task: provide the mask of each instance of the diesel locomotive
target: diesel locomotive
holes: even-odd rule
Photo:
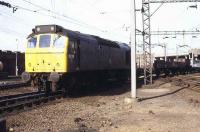
[[[118,79],[122,81],[127,80],[130,76],[130,47],[123,43],[116,42],[109,40],[101,38],[97,36],[85,34],[75,31],[69,30],[57,25],[38,25],[33,29],[31,34],[27,38],[27,43],[25,53],[25,71],[22,75],[22,79],[25,81],[31,81],[31,84],[38,87],[40,91],[41,89],[54,92],[58,90],[61,90],[66,93],[71,89],[75,89],[76,85],[81,85],[91,83],[100,82],[112,78]]]

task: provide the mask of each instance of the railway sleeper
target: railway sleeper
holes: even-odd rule
[[[19,102],[25,102],[23,101],[34,100],[32,99],[43,97],[41,95],[37,95],[33,96],[35,95],[29,95],[31,96],[26,96],[15,98],[13,98],[5,100],[0,101],[0,105],[3,106],[5,106],[15,104]]]
[[[20,110],[26,110],[24,109],[28,107],[29,108],[34,106],[35,105],[41,105],[43,103],[47,103],[47,102],[55,100],[57,98],[61,98],[61,94],[55,94],[55,97],[54,95],[41,97],[42,98],[38,98],[31,100],[26,100],[22,102],[18,102],[15,104],[13,104],[5,106],[0,107],[0,115],[3,115],[4,114],[13,112],[15,110],[19,111]]]
[[[6,112],[10,113],[13,112],[13,108],[14,109],[18,111],[26,108],[24,107],[28,105],[30,106],[34,106],[29,104],[34,104],[34,103],[36,100],[33,101],[31,101],[23,102],[15,104],[2,107],[0,107],[0,110],[1,114]]]

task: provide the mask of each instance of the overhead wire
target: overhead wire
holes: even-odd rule
[[[45,13],[42,13],[42,12],[38,10],[34,10],[29,8],[25,8],[25,7],[17,5],[13,5],[11,6],[17,8],[15,9],[20,9],[30,12],[40,15],[41,15],[54,18],[55,19],[60,20],[65,22],[67,21],[73,24],[80,25],[78,26],[86,27],[91,29],[92,28],[96,30],[100,31],[104,33],[111,34],[107,32],[104,31],[106,30],[103,30],[95,26],[92,26],[84,22],[82,22],[79,20],[77,20],[66,15],[62,14],[59,13],[43,7],[39,5],[38,5],[26,0],[21,0],[32,5],[47,12],[51,13],[55,15],[56,15],[56,17]],[[52,7],[55,6],[55,4],[54,6],[52,1]]]
[[[63,18],[59,17],[56,17],[56,18],[51,15],[50,15],[43,13],[36,11],[38,10],[32,10],[27,8],[21,7],[23,6],[13,5],[14,6],[19,9],[21,9],[29,12],[36,13],[36,14],[45,16],[54,18],[55,19],[65,22],[67,21],[73,24],[78,25],[82,27],[85,27],[90,28],[92,27],[88,27],[78,22],[75,22],[71,20],[67,20]],[[99,29],[97,30],[101,30],[100,31],[105,33],[103,30]]]
[[[67,19],[67,17],[61,18],[60,16],[58,17],[54,17],[54,16],[43,13],[36,10],[32,10],[21,6],[16,5],[12,5],[14,6],[19,9],[20,9],[30,12],[40,15],[41,15],[53,18],[59,20],[66,22],[67,21],[73,24],[80,25],[78,26],[89,28],[91,29],[92,28],[100,31],[103,32],[103,30],[93,26],[86,24],[88,25],[78,22],[79,21],[75,21],[71,19]]]
[[[16,22],[24,26],[31,27],[32,27],[32,25],[26,22],[22,19],[18,17],[14,16],[11,16],[11,14],[4,12],[0,10],[1,15],[13,20],[15,20],[10,22],[14,22],[18,21]]]
[[[102,32],[103,32],[103,30],[95,26],[92,26],[86,23],[76,19],[70,17],[64,14],[61,14],[55,11],[53,11],[49,9],[43,7],[39,5],[38,5],[26,0],[21,0],[32,5],[43,10],[47,12],[52,13],[58,16],[63,17],[70,20],[75,22],[78,23],[79,23],[79,25],[90,27],[98,30]]]
[[[15,16],[13,17],[16,19],[12,19],[14,18],[9,14],[2,11],[0,11],[0,13],[2,17],[7,17],[5,18],[11,19],[11,22],[14,22],[22,25],[30,28],[31,26],[26,23],[24,23],[20,20],[21,19]],[[25,35],[20,32],[17,31],[9,28],[5,28],[5,26],[2,27],[1,25],[0,30],[1,32],[7,34],[13,34],[17,36],[24,37]],[[21,28],[22,30],[25,28]]]
[[[55,0],[53,4],[53,0],[50,0],[51,4],[52,11],[55,11]],[[55,17],[53,13],[52,12],[52,16]]]
[[[53,14],[64,17],[73,21],[75,21],[79,23],[79,25],[82,25],[83,24],[97,29],[102,31],[104,30],[100,29],[97,27],[86,24],[88,23],[82,22],[80,20],[76,20],[76,19],[70,17],[63,14],[61,14],[57,12],[51,10],[43,7],[39,5],[38,5],[26,0],[21,0],[36,7],[48,12],[51,12]],[[15,5],[14,7],[22,9],[28,11],[38,13],[38,11],[36,10],[32,10],[28,8],[25,8],[21,6],[17,6]],[[92,5],[96,4],[97,2],[96,0]],[[52,0],[51,1],[53,7],[53,3]],[[55,7],[55,4],[54,5]]]
[[[6,28],[4,28],[0,27],[0,31],[6,34],[12,34],[19,37],[24,37],[22,38],[27,37],[25,35],[19,32]]]
[[[111,34],[109,32],[101,29],[95,26],[92,26],[84,22],[82,22],[76,19],[70,17],[63,14],[61,14],[55,11],[53,11],[49,9],[43,7],[39,5],[38,5],[26,0],[21,0],[32,5],[46,11],[51,13],[65,18],[70,20],[76,24],[78,24],[80,26],[85,26],[93,28],[98,30],[104,33]],[[57,19],[58,19],[58,17],[54,18]],[[128,38],[127,35],[126,37]],[[93,4],[95,4],[94,2]]]

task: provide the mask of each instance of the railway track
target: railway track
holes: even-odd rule
[[[5,90],[17,88],[28,86],[30,86],[30,83],[18,82],[14,82],[10,83],[1,83],[0,86],[0,90]]]
[[[178,86],[182,86],[180,85],[185,84],[189,85],[189,87],[187,89],[200,93],[200,76],[198,75],[187,75],[185,76],[179,76],[171,78],[169,78],[165,79],[169,82],[171,82]]]
[[[59,92],[48,94],[47,94],[44,92],[37,92],[21,94],[8,96],[4,96],[0,97],[0,116],[4,116],[15,112],[26,110],[38,105],[43,104],[56,99],[62,97],[62,93],[61,91],[57,91]]]
[[[48,94],[48,95],[44,92],[36,92],[20,94],[15,95],[1,96],[0,99],[0,116],[4,116],[12,113],[29,109],[33,107],[33,106],[37,106],[62,97],[62,93],[63,92],[59,91],[56,93],[52,94]],[[184,76],[184,78],[181,76],[170,78],[172,77],[166,78],[167,82],[173,82],[177,84],[175,85],[183,85],[183,87],[188,89],[192,89],[195,87],[187,87],[187,85],[194,86],[200,86],[200,77],[199,80],[194,80],[195,76],[188,75],[190,76]],[[15,86],[17,85],[21,86],[24,85],[28,85],[24,83],[25,84],[16,84]],[[199,90],[200,93],[200,89],[195,89],[198,90]],[[14,87],[14,85],[10,86],[12,87],[12,86]],[[142,80],[140,79],[139,79],[140,81]],[[142,100],[143,99],[139,100],[142,101]],[[144,98],[143,100],[145,100]]]
[[[156,98],[165,96],[173,94],[185,89],[187,89],[193,91],[197,93],[200,93],[200,77],[199,75],[195,76],[197,75],[188,75],[182,76],[183,75],[179,76],[171,77],[161,78],[161,80],[165,83],[163,83],[160,85],[167,83],[171,83],[176,86],[177,86],[181,87],[170,92],[155,96],[150,97],[138,98],[138,102],[142,101]]]

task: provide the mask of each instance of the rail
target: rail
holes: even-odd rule
[[[13,82],[15,83],[10,83],[0,84],[0,90],[4,90],[18,88],[23,87],[30,86],[30,83],[18,82]]]
[[[45,92],[38,92],[28,93],[16,95],[6,96],[0,97],[0,116],[4,116],[10,114],[14,112],[26,110],[28,108],[30,108],[35,105],[39,105],[62,97],[62,93],[63,92],[59,91],[55,93],[46,94]]]

